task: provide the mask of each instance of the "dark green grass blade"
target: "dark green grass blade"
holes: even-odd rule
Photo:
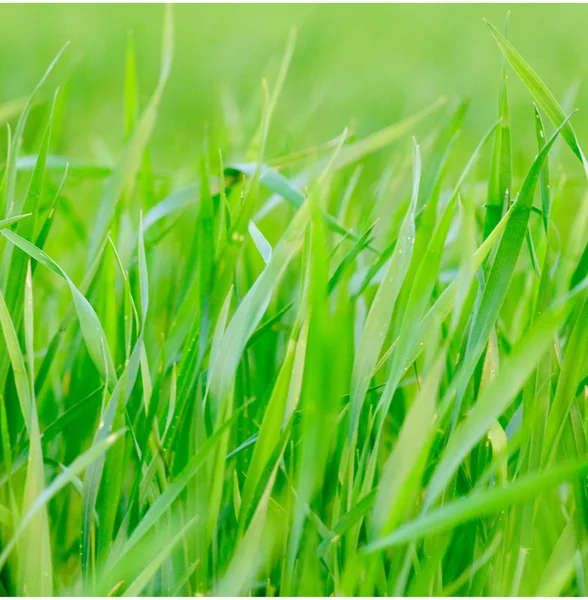
[[[513,211],[504,232],[488,277],[488,281],[483,293],[481,301],[475,315],[467,346],[462,369],[465,373],[471,373],[482,353],[492,327],[494,326],[510,284],[527,230],[536,186],[550,149],[567,122],[567,119],[556,131],[537,156],[530,168],[514,204]],[[464,390],[462,387],[458,392],[453,414],[453,425],[457,422],[460,413]]]

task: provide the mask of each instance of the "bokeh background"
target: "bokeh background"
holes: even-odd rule
[[[472,99],[461,146],[468,154],[496,117],[501,57],[482,20],[484,16],[501,29],[507,10],[511,9],[509,37],[518,50],[537,71],[561,101],[572,84],[586,78],[588,67],[588,5],[482,5],[311,5],[222,5],[178,5],[174,8],[176,27],[175,60],[152,143],[159,166],[178,168],[178,162],[191,160],[201,146],[204,129],[226,136],[222,141],[237,151],[249,139],[260,116],[261,78],[273,80],[291,27],[298,29],[296,51],[272,129],[270,150],[298,149],[336,137],[347,124],[361,136],[420,110],[441,96]],[[88,160],[115,156],[123,138],[123,82],[127,34],[134,31],[142,99],[149,97],[158,75],[163,7],[159,5],[6,5],[0,5],[0,104],[28,95],[63,42],[72,42],[46,89],[48,96],[57,84],[64,89],[66,116],[53,149]],[[515,76],[511,76],[510,95],[513,126],[515,169],[523,142],[533,143],[531,97]],[[579,113],[573,121],[582,141],[588,129],[588,117]],[[581,85],[575,106],[587,106],[588,89]],[[32,125],[27,135],[30,143],[35,131]]]

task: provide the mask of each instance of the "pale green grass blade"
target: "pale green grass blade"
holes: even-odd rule
[[[165,217],[192,204],[196,208],[198,207],[200,187],[198,183],[193,183],[173,192],[168,196],[162,200],[148,211],[143,220],[143,229],[144,233],[156,223]]]
[[[0,196],[0,211],[0,215],[7,217],[12,216],[15,203],[16,173],[17,159],[21,146],[25,127],[35,98],[68,45],[69,41],[60,50],[49,66],[41,79],[29,97],[28,97],[16,126],[13,139],[10,148],[10,154],[7,159],[8,168],[5,175],[6,179],[6,184],[5,197]]]
[[[455,141],[463,127],[464,122],[469,106],[469,101],[465,100],[459,104],[446,125],[439,134],[430,153],[430,157],[427,165],[423,173],[423,181],[419,192],[418,211],[424,208],[426,203],[432,200],[435,190],[439,185],[447,166],[449,155],[453,147]]]
[[[508,105],[506,79],[504,76],[501,92],[499,116],[500,122],[495,135],[491,169],[488,184],[488,198],[486,206],[486,216],[484,232],[484,238],[486,238],[499,221],[509,203],[511,194],[511,138]]]
[[[12,369],[15,386],[20,407],[27,432],[31,435],[33,423],[33,414],[36,416],[30,382],[16,331],[3,295],[0,291],[0,324],[3,334],[7,351]]]
[[[493,513],[513,504],[523,502],[532,498],[543,491],[580,475],[585,476],[588,471],[588,461],[584,459],[527,476],[510,485],[483,490],[475,491],[469,495],[422,515],[413,521],[401,526],[390,534],[373,542],[365,548],[363,552],[372,552],[418,540],[424,537],[445,531],[455,527],[463,522]]]
[[[374,505],[374,524],[379,535],[384,535],[396,528],[409,506],[413,504],[435,433],[435,406],[441,372],[445,359],[442,353],[429,372],[408,412],[395,445],[383,468]]]
[[[250,219],[248,226],[248,230],[256,247],[260,254],[266,266],[271,258],[272,248],[270,244],[254,222]]]
[[[304,194],[297,189],[294,183],[282,175],[277,171],[265,165],[259,165],[255,163],[233,165],[225,169],[225,174],[229,175],[233,175],[237,173],[243,173],[253,178],[258,171],[259,173],[259,182],[273,192],[286,200],[296,208],[300,208],[304,202]],[[350,232],[329,213],[323,211],[323,216],[328,227],[333,231],[342,235],[349,235],[356,239],[354,235]],[[259,212],[254,218],[258,220],[265,215]]]
[[[224,398],[228,391],[232,381],[243,351],[250,337],[254,332],[261,320],[270,301],[272,292],[282,276],[289,262],[300,247],[301,237],[307,225],[310,207],[308,201],[298,210],[291,223],[275,247],[270,260],[263,271],[242,302],[238,307],[224,334],[219,348],[218,355],[222,360],[216,359],[210,368],[210,392],[218,400]]]
[[[258,503],[248,528],[239,543],[228,566],[226,571],[215,589],[215,596],[234,596],[240,594],[247,581],[254,573],[259,557],[259,547],[264,529],[270,496],[274,483],[279,463],[276,462],[264,492]],[[285,444],[283,444],[280,455],[284,450]]]
[[[96,368],[103,378],[113,388],[117,379],[111,354],[106,341],[106,337],[103,328],[92,306],[57,263],[50,258],[47,254],[28,241],[11,231],[2,230],[2,235],[32,258],[65,280],[70,289],[86,345]]]
[[[26,214],[16,215],[12,217],[6,219],[0,220],[0,229],[10,228],[13,224],[17,223],[22,220],[32,216],[31,212]]]
[[[20,114],[25,106],[26,102],[25,98],[18,99],[3,103],[0,107],[0,126],[7,122],[11,120]]]
[[[439,109],[446,104],[446,98],[441,98],[427,108],[416,114],[398,123],[394,124],[367,137],[343,148],[333,166],[335,170],[342,168],[360,160],[373,153],[391,144],[404,136],[409,134],[413,131],[415,126],[425,118],[433,114]]]
[[[51,543],[47,509],[43,506],[34,517],[23,534],[21,542],[21,581],[23,594],[34,596],[50,596],[53,592],[53,577]],[[24,321],[26,353],[29,373],[29,388],[31,408],[29,458],[24,493],[22,514],[26,514],[38,496],[42,494],[45,487],[44,462],[35,400],[33,395],[34,385],[34,356],[33,337],[34,333],[33,314],[33,297],[31,265],[29,260],[26,275],[24,303]]]
[[[36,234],[38,215],[40,211],[40,203],[43,190],[46,160],[50,144],[54,109],[57,97],[55,94],[39,153],[28,187],[26,194],[22,202],[14,201],[14,211],[31,213],[31,218],[19,222],[15,229],[21,237],[32,241]],[[27,254],[19,253],[13,257],[13,247],[10,243],[5,249],[4,256],[3,271],[6,281],[6,301],[18,329],[20,325],[22,313],[22,299],[24,291],[21,283],[25,278],[28,260]]]
[[[110,555],[107,564],[108,568],[115,570],[117,563],[124,561],[125,557],[141,542],[147,534],[158,522],[166,512],[170,510],[180,494],[184,491],[186,487],[201,470],[209,459],[212,452],[221,439],[223,435],[234,423],[239,414],[245,407],[241,407],[217,428],[213,434],[205,441],[183,470],[156,500],[152,504],[128,539],[117,553]]]
[[[570,519],[553,548],[553,551],[547,563],[538,583],[537,590],[537,595],[548,595],[557,596],[561,595],[564,587],[572,576],[574,568],[575,540],[576,534],[574,526],[574,521]]]
[[[253,452],[246,479],[241,501],[242,517],[241,523],[245,524],[249,514],[252,501],[259,482],[273,452],[281,437],[281,430],[289,420],[298,403],[304,369],[308,327],[307,322],[299,332],[294,333],[289,341],[285,357],[266,409]]]
[[[542,210],[542,216],[544,225],[544,229],[547,235],[549,228],[549,221],[551,209],[550,186],[550,181],[549,156],[546,160],[541,176],[540,183]],[[536,137],[538,148],[541,149],[545,143],[546,137],[544,125],[536,105],[534,109]]]
[[[573,128],[567,121],[563,110],[555,97],[535,72],[524,60],[505,37],[493,26],[485,20],[487,26],[500,49],[521,80],[527,87],[540,107],[556,127],[561,128],[562,136],[583,165],[588,176],[588,163],[579,145]]]
[[[436,225],[437,201],[433,198],[424,207],[418,226],[415,247],[409,270],[406,277],[406,283],[399,301],[397,311],[401,326],[404,330],[399,335],[406,337],[406,329],[413,327],[414,322],[419,319],[432,290],[440,267],[445,242],[451,223],[454,207],[461,189],[468,175],[474,166],[483,148],[490,138],[497,127],[497,122],[488,131],[475,149],[461,174],[445,207],[438,223]],[[382,397],[388,396],[394,389],[396,383],[393,377],[391,387]],[[380,404],[386,406],[389,400],[382,400]]]
[[[413,187],[411,201],[398,236],[398,240],[391,257],[382,281],[371,304],[354,362],[351,384],[349,435],[349,442],[354,439],[365,396],[388,330],[394,306],[410,263],[415,234],[415,215],[421,172],[421,160],[418,146],[414,143]]]
[[[421,121],[445,105],[448,100],[441,98],[422,111],[343,148],[333,166],[334,171],[338,170],[361,160],[410,134]],[[287,193],[290,195],[308,183],[310,178],[310,172],[304,172],[292,180]],[[256,215],[255,220],[265,217],[276,204],[275,198],[271,198],[268,202]],[[326,164],[325,160],[317,167],[317,171]],[[291,201],[288,196],[283,197]]]
[[[168,558],[172,551],[178,543],[193,526],[198,518],[198,515],[191,519],[183,526],[179,530],[164,546],[158,554],[150,560],[143,571],[129,585],[122,596],[125,597],[137,597],[143,590],[156,573],[164,561]]]
[[[103,179],[108,177],[112,172],[112,167],[104,164],[96,164],[76,159],[72,157],[53,154],[48,154],[45,167],[48,173],[60,174],[67,168],[70,170],[72,177],[80,180],[93,179]],[[32,154],[19,157],[16,164],[16,168],[18,172],[22,172],[33,171],[38,159],[38,154]]]
[[[133,31],[127,32],[127,42],[124,86],[125,84],[124,99],[125,135],[128,139],[131,136],[136,124],[138,112],[138,93],[137,70],[135,45]]]
[[[565,357],[560,372],[555,393],[548,414],[542,448],[542,462],[545,467],[553,462],[561,442],[564,426],[568,419],[570,410],[575,398],[577,389],[582,379],[586,374],[586,357],[588,353],[588,301],[584,300],[583,306],[578,312],[574,326],[571,332],[565,348]]]

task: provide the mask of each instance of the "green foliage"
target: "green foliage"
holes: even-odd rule
[[[10,123],[0,185],[0,592],[12,595],[525,595],[548,594],[585,595],[588,573],[588,210],[579,114],[554,95],[503,35],[487,24],[500,51],[496,55],[497,112],[486,117],[484,136],[464,135],[471,114],[481,121],[475,102],[438,100],[365,137],[348,128],[335,139],[294,151],[275,125],[296,55],[292,31],[281,63],[262,84],[254,122],[231,119],[208,130],[199,156],[177,154],[177,172],[158,160],[158,127],[168,82],[173,79],[174,19],[170,6],[164,11],[160,72],[152,94],[144,96],[138,34],[128,35],[119,129],[120,152],[92,160],[63,153],[59,138],[68,119],[67,86],[50,100],[49,89],[61,50],[28,100],[1,99],[0,122]],[[520,132],[512,110],[512,70],[534,96],[526,104],[534,129],[528,139]],[[556,153],[562,140],[573,152]]]

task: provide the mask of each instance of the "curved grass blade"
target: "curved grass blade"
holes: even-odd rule
[[[295,186],[295,184],[275,170],[263,164],[251,163],[233,165],[225,168],[225,175],[247,174],[250,177],[254,177],[255,173],[259,171],[259,182],[273,192],[286,200],[296,208],[300,208],[304,202],[304,195]],[[329,213],[322,211],[323,217],[327,226],[333,231],[342,235],[348,236],[357,241],[357,237],[340,223],[338,220]],[[256,219],[262,218],[258,212]]]
[[[32,213],[28,213],[24,214],[16,215],[15,216],[0,220],[0,229],[10,228],[13,224],[17,223],[22,220],[32,216]]]
[[[0,233],[32,258],[40,263],[66,281],[70,289],[84,339],[91,357],[96,368],[104,380],[109,382],[109,386],[113,388],[117,380],[114,364],[106,340],[106,336],[98,318],[92,306],[57,263],[50,258],[47,254],[28,241],[11,231],[2,230]]]
[[[485,20],[487,26],[501,51],[517,74],[529,90],[537,103],[556,127],[560,128],[562,136],[583,165],[588,177],[588,163],[579,145],[576,135],[563,110],[555,97],[535,72],[524,60],[511,44],[495,27]]]
[[[549,470],[527,475],[511,485],[482,490],[477,490],[466,496],[420,516],[416,519],[399,527],[389,535],[376,540],[364,548],[364,553],[369,553],[419,540],[425,537],[449,530],[464,522],[490,514],[507,507],[531,499],[545,490],[588,473],[588,460],[584,459],[555,467]]]
[[[238,307],[225,332],[220,343],[218,355],[222,360],[215,360],[210,367],[210,378],[209,389],[214,398],[218,401],[225,397],[232,383],[239,361],[249,339],[259,324],[267,308],[273,291],[277,285],[290,261],[299,249],[301,237],[306,227],[310,214],[310,206],[307,201],[297,212],[289,226],[275,247],[270,260],[263,271]]]

